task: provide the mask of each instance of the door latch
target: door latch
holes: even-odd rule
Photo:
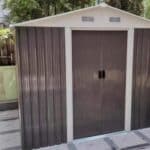
[[[105,70],[99,70],[98,73],[98,78],[101,79],[105,79],[106,75]]]

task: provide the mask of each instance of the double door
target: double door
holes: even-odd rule
[[[79,138],[92,136],[118,131],[124,130],[125,106],[125,94],[126,72],[126,62],[127,40],[127,31],[72,31],[72,52],[73,74],[73,107],[74,129],[74,138]]]

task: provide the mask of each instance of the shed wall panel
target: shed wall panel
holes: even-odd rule
[[[66,77],[66,72],[64,68],[64,65],[66,61],[65,58],[65,38],[61,38],[60,41],[60,43],[59,43],[62,50],[60,52],[60,70],[61,74],[60,79],[60,86],[61,84],[60,88],[61,102],[61,106],[63,110],[65,109],[66,110],[66,79],[65,81]],[[62,112],[62,121],[61,119],[62,125],[62,135],[64,136],[61,136],[61,141],[66,142],[67,136],[67,130],[66,126],[67,128],[66,119],[67,119],[66,116],[66,111],[63,111]],[[60,34],[61,37],[62,33],[64,36],[64,30],[61,30],[59,34]]]
[[[20,33],[20,44],[22,47],[22,48],[20,52],[20,68],[24,68],[20,71],[22,71],[21,85],[22,91],[23,89],[22,96],[23,104],[24,110],[23,108],[24,120],[24,139],[27,139],[24,142],[24,143],[26,146],[26,148],[29,148],[32,143],[32,133],[31,135],[32,127],[31,110],[30,92],[30,86],[29,79],[30,81],[29,60],[28,43],[28,33],[26,29],[24,28],[23,28]]]
[[[18,65],[17,69],[18,73],[20,73],[17,77],[18,77],[18,93],[19,97],[18,102],[19,100],[20,115],[23,114],[24,111],[22,98],[23,98],[22,92],[20,92],[21,90],[21,86],[22,88],[21,84],[22,86],[21,79],[22,73],[20,71],[20,66],[22,65],[18,62],[20,62],[20,54],[19,50],[20,44],[19,36],[20,38],[20,33],[17,29],[16,31],[16,54],[17,60],[16,58],[17,63],[16,64]],[[24,119],[22,116],[20,119],[21,127],[22,131],[21,129],[21,134],[24,135],[25,133],[24,125],[23,121],[24,123]],[[22,145],[25,145],[24,141],[24,137],[22,137],[21,141]]]
[[[48,121],[48,144],[51,145],[55,144],[55,142],[54,137],[55,139],[54,133],[55,135],[54,128],[55,127],[54,120],[54,114],[53,116],[54,108],[54,98],[53,94],[54,96],[53,87],[53,77],[54,79],[53,74],[53,50],[52,33],[52,29],[47,30],[46,28],[45,30],[45,55],[46,71],[46,94],[48,98],[47,99],[47,105],[49,109],[47,109],[48,113],[47,117]]]
[[[22,124],[22,134],[23,148],[26,149],[36,148],[50,145],[59,144],[66,141],[66,109],[65,80],[65,58],[64,29],[62,28],[40,28],[28,27],[26,28],[22,27],[18,27],[16,30],[17,36],[16,40],[17,45],[18,59],[18,65],[20,84],[20,104]]]
[[[32,99],[31,103],[32,109],[32,126],[36,126],[36,128],[33,128],[32,131],[32,135],[34,140],[33,141],[33,145],[35,145],[35,147],[41,146],[40,145],[40,141],[39,137],[40,133],[39,118],[39,117],[38,113],[39,115],[38,98],[38,88],[37,71],[37,51],[35,50],[36,48],[36,37],[35,39],[36,35],[35,34],[36,32],[34,28],[30,28],[29,30],[28,28],[28,36],[30,37],[29,44],[29,56],[30,72],[30,91],[31,93],[30,98]]]
[[[132,111],[132,129],[145,128],[150,126],[150,83],[150,29],[137,29],[135,30],[134,55],[134,61],[133,80],[133,93]]]

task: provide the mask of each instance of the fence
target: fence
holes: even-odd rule
[[[15,65],[15,52],[14,48],[15,50],[14,46],[13,37],[12,38],[6,39],[1,40],[0,43],[0,66],[4,66],[8,65],[6,66],[11,65]]]

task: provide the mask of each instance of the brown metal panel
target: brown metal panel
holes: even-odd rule
[[[150,95],[149,88],[150,90],[150,30],[148,29],[136,29],[135,31],[135,35],[134,54],[134,64],[133,83],[133,101],[132,106],[133,110],[132,119],[132,127],[133,129],[149,127],[150,125],[150,103],[149,99]]]
[[[60,54],[59,45],[60,47],[59,42],[60,42],[59,31],[57,28],[55,28],[52,30],[53,38],[53,75],[54,79],[53,81],[54,85],[53,83],[54,93],[54,102],[55,100],[54,104],[55,124],[55,142],[58,144],[62,143],[61,142],[61,125],[62,127],[61,120],[62,122],[61,113],[61,100],[60,85],[61,87],[60,82]]]
[[[37,76],[37,61],[38,61],[37,57],[36,40],[36,33],[35,28],[28,28],[29,44],[29,56],[30,72],[30,94],[31,92],[30,96],[32,109],[32,126],[37,128],[33,128],[32,130],[33,138],[33,143],[34,147],[39,147],[40,145],[40,134],[39,117],[39,112],[38,93]]]
[[[45,78],[45,48],[44,39],[43,28],[36,28],[37,44],[37,57],[38,61],[37,63],[38,67],[37,72],[38,70],[38,92],[39,98],[38,96],[39,102],[39,109],[40,125],[40,145],[43,146],[47,145],[47,111],[46,113],[47,109],[47,103],[45,89],[46,91],[45,86],[46,81]]]
[[[137,79],[136,76],[140,76],[141,72],[141,60],[143,60],[138,58],[142,56],[142,51],[137,50],[140,49],[142,49],[142,45],[141,43],[143,42],[143,38],[139,38],[142,37],[143,37],[143,32],[142,30],[137,32],[135,32],[134,41],[134,60],[133,64],[134,62],[133,75],[133,90],[132,97],[133,95],[132,102],[132,127],[133,129],[137,129],[140,124],[139,122],[140,118],[139,120],[140,115],[140,111],[138,111],[140,104],[139,98],[140,92],[140,87],[141,86],[136,86],[137,81],[139,84],[140,85],[141,83],[141,79],[138,81],[138,77]],[[138,65],[135,64],[139,63],[138,64]]]
[[[140,121],[140,125],[142,128],[146,127],[150,127],[150,30],[144,30],[143,33],[144,37],[143,35],[143,49],[142,56],[141,73],[141,97],[140,101],[141,101],[140,105],[141,109]]]
[[[22,98],[23,104],[24,110],[23,108],[24,128],[24,146],[29,149],[32,144],[32,126],[31,109],[30,92],[30,87],[29,78],[30,74],[29,69],[29,60],[28,43],[28,38],[27,29],[25,28],[21,28],[20,31],[20,45],[19,49],[20,53],[20,60],[21,78]]]
[[[127,42],[127,32],[125,31],[110,31],[108,32],[101,32],[101,36],[102,42],[101,48],[103,51],[102,60],[103,58],[103,66],[102,70],[106,71],[105,72],[105,78],[102,82],[102,104],[101,108],[102,120],[102,133],[108,133],[117,131],[124,130],[124,126],[125,106],[125,93],[126,73],[126,62]],[[108,43],[109,40],[109,45]]]
[[[17,28],[17,42],[18,58],[20,66],[19,76],[20,78],[20,100],[20,104],[22,123],[22,131],[23,148],[26,149],[36,148],[51,145],[58,144],[66,141],[66,117],[65,119],[66,112],[65,107],[66,103],[65,86],[65,55],[64,32],[64,28],[40,28],[28,27],[26,28]]]
[[[54,145],[55,143],[55,130],[54,113],[54,97],[53,80],[54,76],[53,75],[53,44],[52,29],[46,28],[44,29],[45,35],[45,57],[46,73],[46,88],[47,104],[47,109],[48,113],[47,111],[48,127],[48,144],[50,145]]]
[[[101,114],[99,113],[101,105],[101,93],[100,82],[98,78],[98,72],[100,69],[100,57],[99,57],[101,52],[99,49],[98,32],[96,31],[73,31],[72,36],[72,45],[73,73],[73,91],[74,123],[74,137],[77,138],[98,135],[100,132],[100,118]]]
[[[133,85],[134,85],[133,90],[133,101],[132,106],[134,111],[133,115],[134,113],[134,118],[132,118],[132,123],[134,120],[134,127],[132,128],[137,129],[142,125],[140,125],[141,119],[141,94],[142,86],[141,88],[142,80],[141,76],[142,74],[142,58],[143,60],[142,56],[143,50],[142,51],[143,47],[143,36],[144,32],[143,31],[145,30],[140,30],[136,31],[135,29],[135,39],[134,56],[134,67],[133,82],[134,80]]]
[[[62,111],[61,109],[62,121],[61,119],[62,123],[62,130],[61,141],[66,142],[67,139],[66,134],[67,132],[66,125],[67,127],[66,122],[66,89],[65,91],[66,87],[66,69],[65,65],[66,67],[65,60],[65,35],[64,31],[65,32],[63,28],[60,31],[59,38],[60,36],[60,47],[59,45],[60,49],[60,70],[61,74],[60,78],[61,77],[60,81],[61,87],[61,103]]]
[[[124,130],[124,119],[125,103],[125,99],[126,61],[127,39],[127,32],[121,31],[103,31],[73,31],[73,47],[72,45],[73,50],[72,54],[73,58],[73,92],[74,114],[74,134],[75,138],[77,138],[89,136],[122,130]]]
[[[22,87],[21,84],[22,86],[21,82],[22,84],[21,79],[22,77],[21,68],[20,62],[21,64],[20,51],[20,29],[18,28],[15,30],[16,34],[16,47],[15,45],[16,49],[16,61],[17,69],[18,85],[18,102],[20,115],[21,131],[21,143],[23,148],[25,146],[24,137],[23,135],[25,135],[24,120],[24,115],[23,117],[24,112],[23,101],[22,90],[21,92]]]

